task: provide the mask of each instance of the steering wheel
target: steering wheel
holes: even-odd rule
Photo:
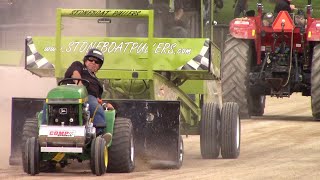
[[[79,85],[79,84],[81,81],[83,85],[87,88],[90,84],[91,83],[87,80],[82,78],[65,78],[58,82],[58,86],[65,84],[74,84]],[[77,82],[78,83],[74,83],[75,79]]]

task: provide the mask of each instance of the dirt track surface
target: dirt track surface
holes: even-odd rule
[[[314,121],[311,116],[310,107],[310,98],[297,94],[289,98],[282,99],[268,98],[267,101],[266,113],[264,117],[256,117],[250,120],[242,120],[241,141],[241,151],[240,156],[237,160],[227,159],[202,159],[200,153],[199,136],[194,136],[184,137],[185,149],[185,158],[182,168],[178,170],[158,169],[149,169],[145,163],[138,162],[134,172],[126,174],[106,174],[102,177],[109,179],[196,179],[298,179],[316,179],[320,177],[319,164],[320,166],[320,122]],[[59,170],[55,173],[41,173],[34,177],[28,175],[23,172],[21,166],[12,166],[6,169],[0,169],[0,179],[64,179],[68,178],[79,179],[87,178],[94,179],[102,178],[91,174],[87,163],[73,163],[72,166]]]

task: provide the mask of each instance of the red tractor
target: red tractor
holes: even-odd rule
[[[261,2],[257,3],[257,15],[252,11],[248,11],[246,17],[233,19],[230,23],[230,34],[225,42],[222,62],[221,62],[223,102],[237,102],[240,107],[240,116],[243,118],[249,118],[252,116],[262,116],[264,112],[266,97],[267,95],[280,98],[284,97],[288,97],[295,92],[301,92],[303,96],[311,96],[312,115],[317,119],[320,119],[320,19],[312,18],[312,10],[311,0],[308,0],[305,12],[301,10],[290,14],[286,11],[281,11],[277,14],[269,12],[263,12],[263,6]]]

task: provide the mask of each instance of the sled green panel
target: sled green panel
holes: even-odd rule
[[[180,86],[180,90],[181,89],[187,94],[203,94],[205,93],[204,82],[203,80],[189,80],[184,83],[184,84]]]

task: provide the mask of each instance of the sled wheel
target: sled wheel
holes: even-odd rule
[[[209,103],[204,105],[202,109],[200,137],[201,154],[203,158],[208,159],[213,159],[218,158],[220,151],[219,131],[220,127],[220,111],[218,105],[214,103]]]
[[[228,159],[234,159],[238,157],[240,153],[240,139],[241,131],[240,124],[239,111],[239,107],[236,103],[228,102],[223,104],[221,115],[221,154],[223,158]]]
[[[91,147],[91,154],[90,165],[92,173],[98,175],[96,176],[100,176],[103,175],[106,171],[106,170],[108,163],[108,150],[106,146],[105,140],[99,136],[92,140]]]
[[[177,160],[174,166],[172,167],[175,169],[180,169],[182,165],[184,157],[184,145],[182,136],[180,135],[178,146],[178,155]]]

